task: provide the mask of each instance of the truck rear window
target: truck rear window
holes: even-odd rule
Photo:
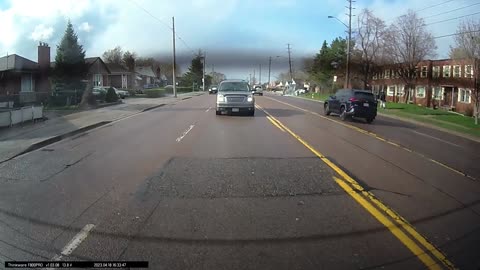
[[[360,92],[355,92],[354,95],[356,99],[365,100],[374,101],[375,99],[374,95],[372,93]]]

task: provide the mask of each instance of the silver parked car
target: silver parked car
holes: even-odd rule
[[[244,112],[251,116],[253,116],[255,112],[255,100],[251,89],[249,85],[246,81],[242,80],[226,80],[221,82],[218,88],[217,98],[216,103],[216,115],[231,113],[240,113]]]

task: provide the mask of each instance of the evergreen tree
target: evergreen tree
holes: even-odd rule
[[[197,86],[202,85],[203,70],[203,66],[202,57],[203,54],[200,50],[199,53],[193,58],[191,62],[191,66],[189,67],[189,71],[184,75],[181,81],[181,84],[185,86],[191,86],[195,83]],[[207,84],[207,79],[206,81],[206,86]]]
[[[78,38],[70,21],[68,21],[67,27],[64,35],[59,45],[58,44],[55,60],[55,67],[56,83],[62,85],[66,90],[79,89],[84,89],[80,81],[84,79],[87,72],[87,66],[85,62],[85,52],[82,45],[78,44]]]

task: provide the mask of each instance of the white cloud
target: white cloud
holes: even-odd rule
[[[80,24],[79,28],[78,28],[80,31],[89,32],[91,31],[93,27],[87,22],[82,22],[84,23]]]
[[[39,24],[41,25],[37,25],[32,33],[31,32],[30,38],[35,41],[45,41],[49,40],[52,36],[54,31],[53,28],[54,27],[48,27],[43,24]]]

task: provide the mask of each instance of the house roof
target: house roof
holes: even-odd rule
[[[38,68],[38,63],[35,62],[21,56],[14,54],[6,56],[0,58],[0,71],[13,70],[37,70]]]
[[[85,58],[85,63],[88,64],[89,67],[95,63],[96,61],[100,61],[106,68],[109,73],[111,73],[110,69],[109,68],[105,63],[100,57],[87,57],[89,58]],[[56,62],[50,62],[50,66],[51,68],[55,68]]]
[[[135,72],[140,75],[150,77],[156,77],[156,76],[154,72],[150,66],[137,66],[139,67],[135,67]]]
[[[120,64],[110,63],[106,63],[106,64],[108,68],[112,74],[122,74],[129,73],[129,71],[121,65]]]

